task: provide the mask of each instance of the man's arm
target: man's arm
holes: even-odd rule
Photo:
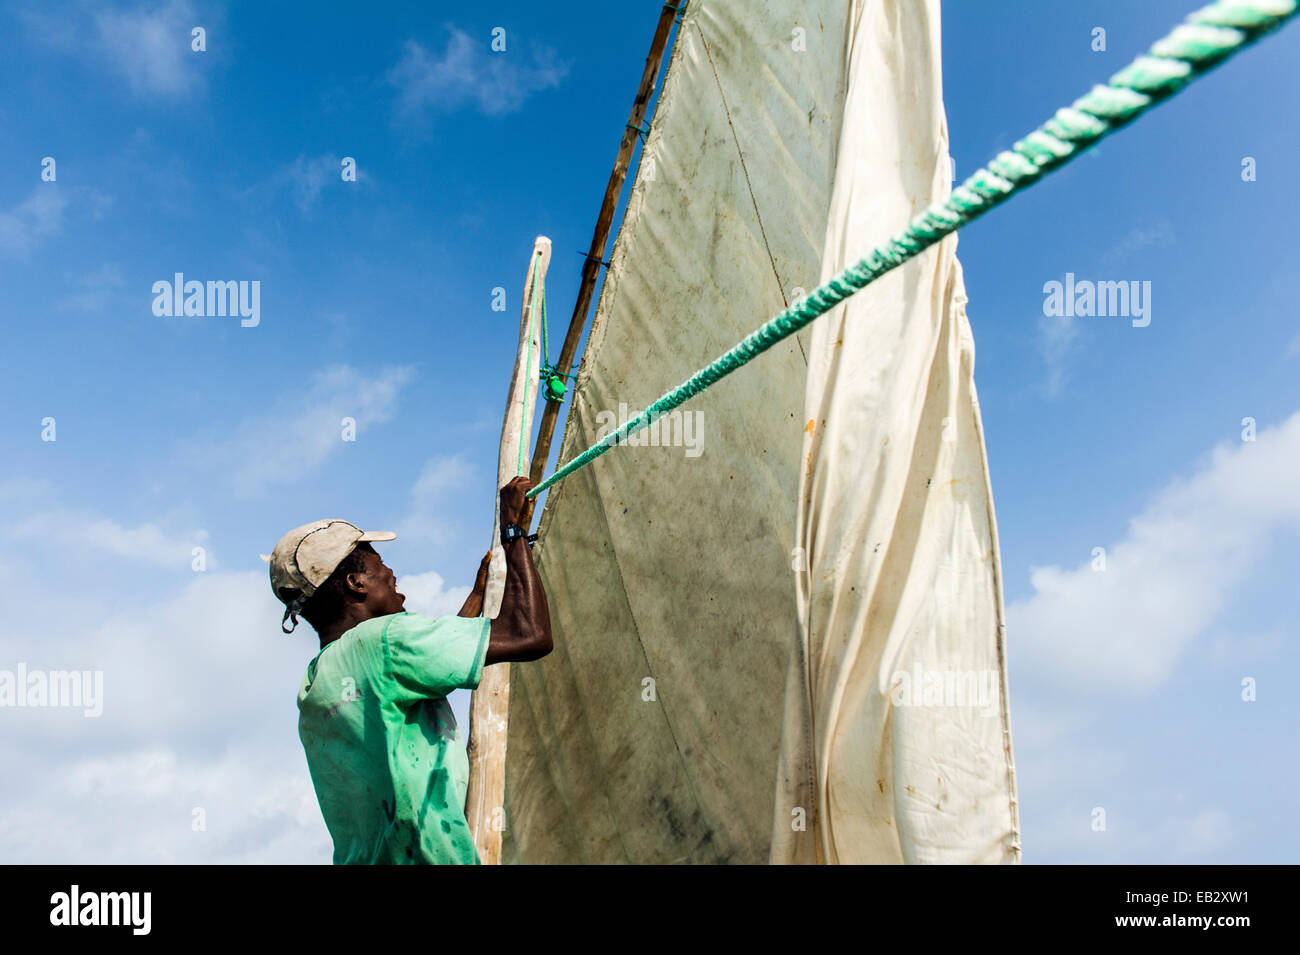
[[[464,604],[457,615],[461,617],[471,618],[481,616],[489,567],[491,559],[491,552],[489,551],[482,561],[472,590]]]
[[[538,659],[551,652],[553,645],[546,597],[525,536],[504,545],[507,567],[502,604],[498,615],[491,623],[489,645],[486,653],[485,666],[501,662],[524,662]],[[502,527],[519,521],[525,501],[525,492],[532,487],[528,478],[520,476],[514,479],[500,491]]]

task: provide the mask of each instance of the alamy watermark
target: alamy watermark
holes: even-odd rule
[[[240,316],[242,327],[256,327],[260,321],[260,280],[220,281],[185,281],[182,273],[175,273],[172,281],[160,280],[153,283],[152,290],[155,296],[152,307],[155,317],[211,317]]]
[[[1045,283],[1042,290],[1045,295],[1043,314],[1049,317],[1130,317],[1132,327],[1145,327],[1151,323],[1151,281],[1108,281],[1076,280],[1073,272],[1067,272],[1064,283],[1054,280]]]
[[[697,409],[683,411],[679,409],[651,415],[645,427],[621,438],[618,431],[643,412],[630,411],[626,403],[620,403],[618,412],[603,410],[596,413],[597,432],[596,440],[616,445],[621,444],[633,447],[684,447],[686,457],[694,458],[702,454],[703,424],[703,412]]]
[[[134,935],[148,935],[151,930],[151,891],[98,892],[81,890],[78,884],[72,884],[69,891],[53,893],[50,898],[51,909],[49,919],[52,926],[117,926],[130,927]]]
[[[103,672],[99,670],[74,671],[28,669],[27,664],[19,662],[16,671],[0,669],[0,707],[49,707],[82,708],[84,718],[96,718],[103,714]]]
[[[925,670],[917,663],[911,671],[903,670],[893,672],[890,683],[890,698],[895,706],[942,707],[979,707],[982,716],[993,716],[999,712],[1000,694],[1000,672],[995,670]]]

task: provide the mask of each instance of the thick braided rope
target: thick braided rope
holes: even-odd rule
[[[630,436],[796,332],[884,274],[912,258],[1021,191],[1185,87],[1192,80],[1295,17],[1300,0],[1221,0],[1196,12],[1111,79],[1072,104],[968,178],[941,203],[934,204],[911,221],[906,229],[781,313],[596,444],[563,465],[554,474],[527,493],[532,498],[624,441]]]

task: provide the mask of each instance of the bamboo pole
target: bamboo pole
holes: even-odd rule
[[[679,5],[665,4],[660,15],[628,122],[625,128],[599,213],[590,248],[584,263],[579,290],[571,320],[556,364],[560,371],[567,373],[573,361],[586,321],[617,204],[626,178],[631,158],[657,78],[667,42]],[[561,403],[546,401],[542,416],[530,469],[530,478],[535,486],[543,479]],[[520,525],[530,530],[535,499],[528,499]]]
[[[470,771],[466,797],[466,816],[482,864],[500,864],[502,835],[505,826],[504,799],[510,664],[499,663],[485,669],[471,700],[470,733],[467,749]],[[524,472],[538,391],[541,354],[541,306],[545,277],[551,256],[551,241],[540,235],[535,242],[525,281],[519,341],[516,360],[509,391],[500,444],[497,489]],[[483,617],[495,618],[500,611],[507,569],[500,539],[499,498],[493,494],[492,553],[482,612]]]

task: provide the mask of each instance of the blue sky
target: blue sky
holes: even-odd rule
[[[104,667],[107,692],[132,702],[94,721],[66,711],[5,710],[0,752],[15,772],[0,801],[0,859],[8,861],[329,861],[329,845],[296,739],[292,691],[313,648],[305,632],[282,638],[261,554],[290,526],[326,515],[402,534],[386,551],[415,610],[454,612],[487,544],[501,412],[525,262],[538,233],[555,243],[547,293],[560,329],[568,317],[585,249],[658,14],[658,4],[533,4],[313,6],[310,15],[271,5],[173,2],[7,4],[0,22],[0,273],[7,373],[0,427],[0,579],[13,598],[0,632],[5,657],[50,669]],[[1300,133],[1276,108],[1296,97],[1300,28],[1292,25],[964,232],[960,240],[1005,574],[1013,716],[1026,862],[1294,862],[1300,845],[1286,794],[1295,790],[1293,673],[1300,447],[1300,324],[1295,315],[1294,169]],[[953,154],[962,177],[1147,47],[1192,8],[1170,0],[1054,3],[943,3],[945,95]],[[260,320],[155,317],[151,286],[178,271],[193,279],[260,279]],[[1065,277],[1151,282],[1151,320],[1045,317],[1043,285]],[[337,440],[341,416],[356,418],[357,441]],[[207,52],[189,50],[191,26],[207,28]],[[506,27],[507,53],[487,50],[496,26]],[[357,182],[339,180],[342,157],[356,158]],[[1091,570],[1093,547],[1107,548],[1108,571]],[[491,310],[494,288],[506,288],[510,309]],[[45,156],[56,159],[56,182],[40,180]],[[192,548],[204,547],[207,571],[191,570]],[[1255,158],[1257,180],[1242,181],[1242,158]],[[1245,677],[1257,680],[1257,700],[1241,701]],[[1106,808],[1107,830],[1092,830],[1093,808]],[[1091,49],[1094,27],[1106,29],[1106,51]],[[41,441],[44,418],[54,418],[57,441]]]

